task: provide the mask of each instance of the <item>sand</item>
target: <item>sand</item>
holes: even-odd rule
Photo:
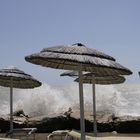
[[[111,133],[98,133],[98,136],[96,137],[94,137],[92,133],[88,133],[86,136],[86,140],[140,140],[140,134],[125,134]],[[74,137],[76,137],[80,138],[80,133],[76,131],[71,131],[69,134]]]
[[[109,137],[100,137],[92,138],[92,140],[140,140],[140,137],[129,137],[115,136],[109,136],[111,137],[107,136]]]
[[[94,137],[87,139],[90,140],[140,140],[140,134],[117,134],[113,136],[110,136],[113,134],[109,133],[102,133],[97,136],[99,137],[94,138]],[[35,140],[46,140],[48,133],[36,133],[35,136]],[[0,134],[0,138],[4,138],[5,134],[1,133]],[[0,139],[0,140],[4,140],[5,139]]]

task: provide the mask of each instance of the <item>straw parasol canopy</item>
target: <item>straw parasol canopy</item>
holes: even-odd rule
[[[83,72],[83,75],[82,82],[86,84],[92,84],[92,77],[94,74],[95,80],[95,84],[105,85],[114,84],[118,84],[123,83],[125,82],[125,78],[123,76],[117,75],[109,75],[103,76],[98,74],[98,75],[93,73],[87,72]],[[75,81],[78,82],[79,82],[79,79],[77,78],[78,76],[78,72],[76,71],[66,71],[63,73],[59,75],[62,76],[67,76],[71,77],[76,78]]]
[[[21,89],[29,88],[33,88],[41,86],[41,82],[40,82],[32,77],[32,76],[27,74],[20,70],[15,67],[11,66],[13,67],[10,67],[6,69],[1,69],[0,72],[0,86],[9,87],[10,87],[10,131],[12,135],[13,129],[13,88],[23,88]]]
[[[57,69],[74,70],[78,71],[79,73],[79,80],[80,78],[79,85],[79,90],[80,110],[80,115],[81,135],[81,140],[85,140],[85,125],[84,118],[83,91],[82,75],[82,71],[86,71],[98,73],[98,74],[101,73],[105,75],[109,74],[110,73],[115,74],[128,75],[133,73],[128,69],[117,63],[116,63],[114,58],[110,56],[98,51],[94,49],[88,48],[84,45],[80,43],[76,43],[78,44],[68,45],[61,45],[43,49],[41,52],[30,55],[25,57],[25,60],[31,63],[39,65],[46,67],[49,67]]]
[[[114,76],[102,76],[104,77],[100,76],[95,76],[95,84],[105,85],[116,84],[124,83],[125,82],[125,78],[122,76],[112,75]],[[89,75],[84,75],[83,78],[83,83],[92,84],[92,75],[88,76]],[[79,81],[78,77],[77,79],[74,80],[78,82],[79,82]]]
[[[1,69],[0,72],[0,85],[6,87],[10,87],[11,83],[10,79],[11,81],[11,77],[13,82],[13,84],[12,82],[14,88],[20,88],[24,89],[29,88],[33,88],[41,86],[41,82],[40,82],[32,77],[31,75],[27,74],[20,70],[15,67],[11,67],[6,69]]]
[[[90,49],[88,48],[84,45],[80,43],[76,43],[78,44],[70,45],[63,45],[47,48],[43,49],[41,52],[30,55],[25,57],[25,60],[31,63],[44,66],[45,67],[49,67],[58,69],[73,70],[77,70],[77,63],[78,65],[81,64],[82,66],[82,71],[88,71],[101,74],[102,72],[102,75],[116,74],[123,75],[128,75],[133,73],[128,69],[116,62],[114,58],[110,56],[98,51],[94,49]]]

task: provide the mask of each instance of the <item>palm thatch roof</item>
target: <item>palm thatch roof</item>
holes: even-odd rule
[[[94,78],[95,84],[106,85],[113,84],[117,84],[124,83],[125,82],[125,78],[122,76],[113,75],[115,76],[110,75],[112,76],[102,76],[104,77],[100,76],[95,76],[95,80]],[[84,82],[82,83],[88,84],[92,84],[93,83],[93,79],[92,75],[84,75],[82,81]],[[79,82],[79,78],[78,78],[74,80],[77,82]]]
[[[77,44],[69,45],[61,45],[48,48],[43,49],[41,52],[47,52],[45,51],[50,52],[63,53],[68,54],[83,55],[91,56],[96,57],[103,58],[115,61],[115,58],[114,58],[110,56],[95,49],[88,48],[84,45],[80,43],[75,43]]]
[[[89,49],[83,45],[76,44],[74,45],[70,45],[66,46],[62,45],[44,49],[40,52],[35,54],[30,55],[25,57],[25,60],[34,64],[41,65],[45,67],[49,67],[58,69],[73,70],[77,70],[79,69],[78,66],[80,63],[82,66],[82,71],[87,71],[97,73],[102,73],[102,75],[108,75],[110,74],[115,75],[113,74],[122,75],[128,75],[133,73],[130,70],[116,62],[114,58],[104,54],[105,53],[102,53],[93,49]]]
[[[31,75],[27,74],[20,70],[15,67],[11,67],[6,69],[1,69],[0,72],[0,85],[6,87],[10,87],[11,83],[11,79],[12,79],[13,87],[16,88],[32,88],[41,86],[41,82],[40,82],[32,77]]]

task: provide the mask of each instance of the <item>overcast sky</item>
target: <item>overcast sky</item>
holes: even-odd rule
[[[39,80],[47,83],[51,85],[55,85],[66,84],[73,81],[71,78],[63,78],[59,77],[60,71],[54,69],[46,68],[29,63],[24,60],[25,56],[33,53],[38,52],[44,48],[62,44],[73,44],[79,42],[83,43],[88,47],[96,49],[114,57],[119,63],[133,71],[133,75],[127,78],[127,82],[139,83],[140,79],[138,76],[138,72],[140,69],[140,0],[0,0],[0,64],[0,68],[5,68],[12,65],[30,74]]]

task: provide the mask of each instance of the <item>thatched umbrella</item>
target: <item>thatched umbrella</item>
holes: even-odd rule
[[[30,75],[29,75],[18,69],[14,67],[12,67],[5,69],[1,69],[0,72],[0,86],[9,87],[10,87],[10,131],[12,134],[13,130],[13,88],[20,88],[24,89],[29,88],[33,88],[41,86],[41,82],[40,82],[35,79]]]
[[[93,92],[93,116],[94,126],[93,131],[94,129],[94,136],[97,136],[97,130],[96,115],[96,100],[95,96],[96,98],[95,93],[95,84],[105,85],[114,84],[119,84],[124,82],[125,80],[126,79],[122,76],[116,75],[109,75],[103,76],[100,74],[91,73],[87,72],[84,72],[82,82],[86,84],[92,84]],[[78,77],[78,72],[76,71],[67,71],[63,73],[59,76],[67,76],[74,77]],[[79,78],[76,78],[75,81],[78,82],[79,82]]]
[[[93,113],[94,129],[94,135],[97,136],[97,129],[96,114],[96,101],[95,88],[95,84],[106,85],[115,84],[119,84],[125,82],[125,78],[123,76],[115,75],[111,75],[105,76],[97,75],[97,76],[93,73],[87,73],[89,74],[85,74],[83,77],[83,83],[88,84],[92,84],[93,100]],[[76,79],[74,80],[78,82],[79,82],[79,78],[78,78]]]
[[[105,74],[109,73],[118,74],[126,74],[128,75],[132,73],[130,70],[124,67],[117,63],[116,63],[114,58],[105,54],[94,49],[87,48],[86,46],[80,43],[76,43],[78,44],[70,45],[63,45],[47,48],[42,50],[41,52],[27,56],[26,55],[25,60],[31,63],[44,66],[45,67],[49,67],[57,69],[74,70],[78,71],[79,73],[79,80],[80,78],[79,85],[79,89],[80,109],[80,113],[81,133],[81,139],[84,140],[85,140],[85,132],[84,115],[83,96],[83,86],[81,78],[82,78],[82,71],[88,71],[92,72]]]
[[[83,77],[82,82],[86,84],[86,83],[88,84],[92,84],[92,76],[96,77],[95,78],[95,84],[105,85],[114,84],[119,84],[124,82],[125,80],[126,79],[122,76],[118,75],[104,75],[104,76],[97,74],[89,72],[83,72]],[[76,78],[75,81],[78,82],[79,82],[79,79],[77,78],[78,76],[78,72],[76,71],[69,71],[69,70],[65,72],[59,75],[62,76],[67,76],[71,77]]]
[[[104,77],[100,76],[94,76],[95,78],[95,84],[104,85],[116,84],[120,84],[125,82],[125,78],[123,76],[111,75],[113,76],[110,75],[108,76],[102,76]],[[92,77],[91,73],[92,74],[91,72],[89,75],[84,75],[83,78],[83,83],[92,84],[93,82]],[[78,78],[74,80],[78,82],[80,80]]]

